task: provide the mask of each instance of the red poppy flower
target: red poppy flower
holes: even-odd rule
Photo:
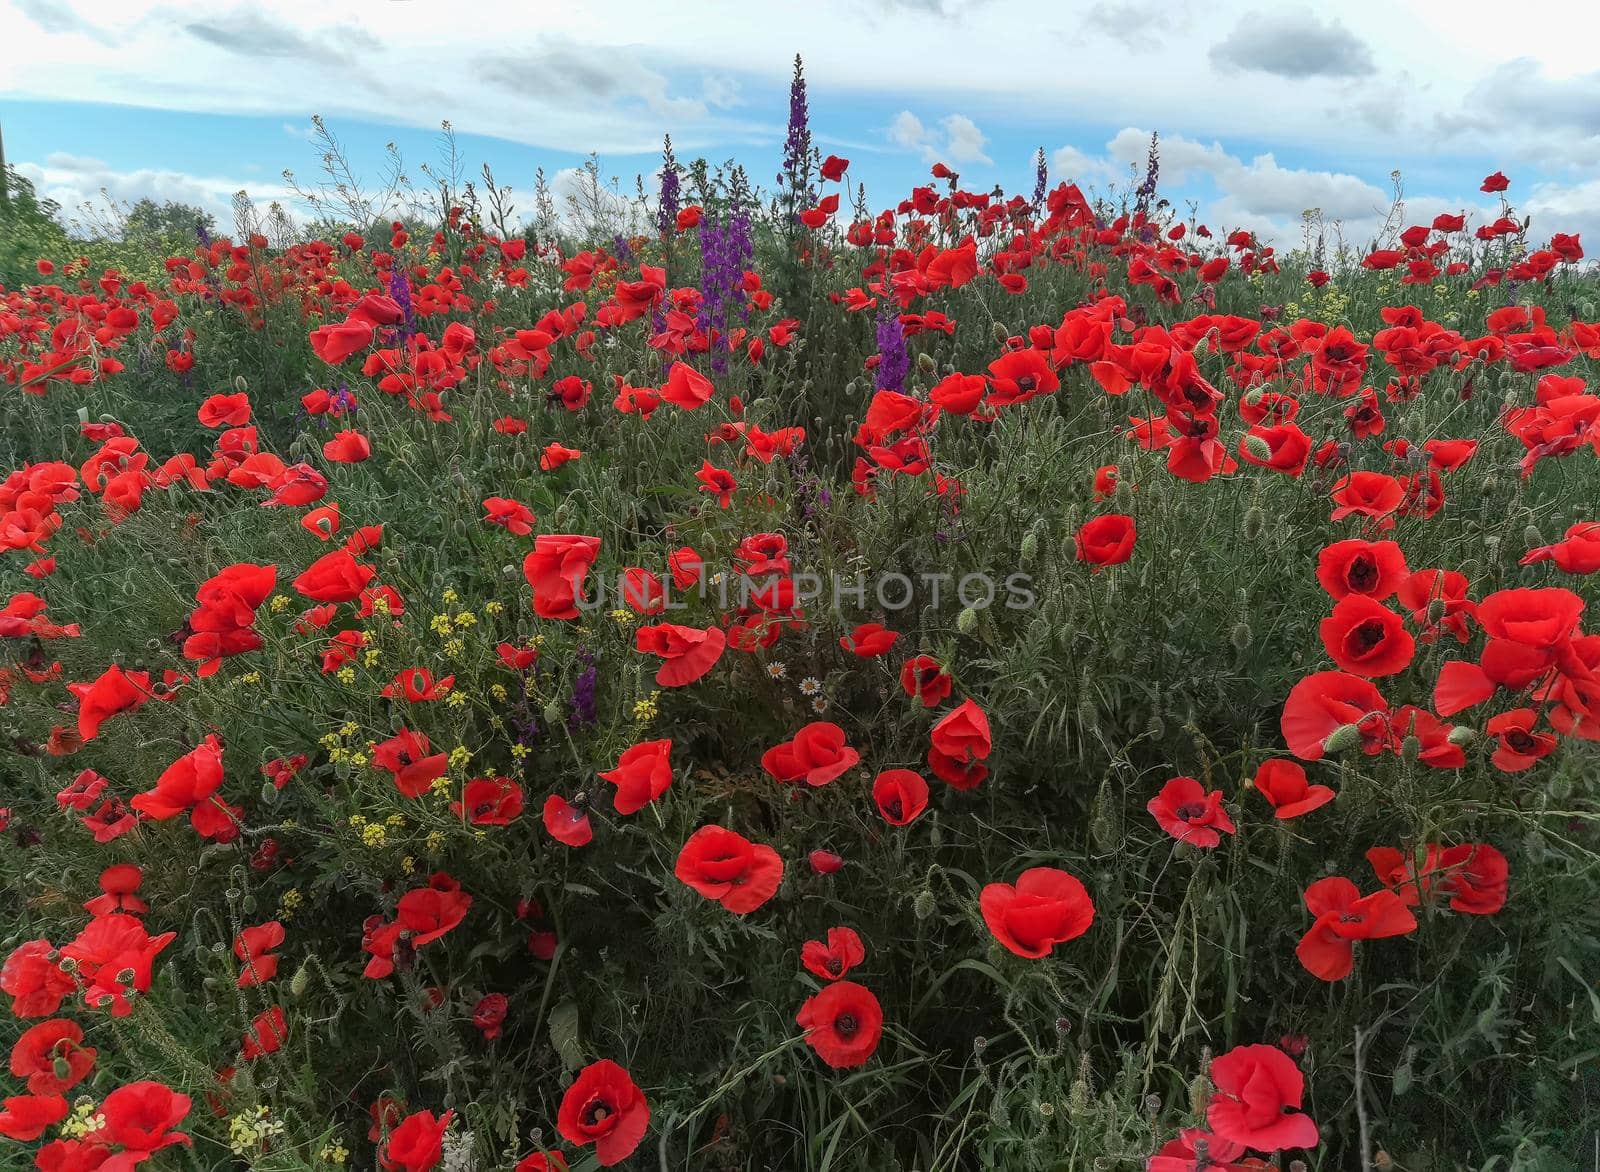
[[[464,919],[473,901],[471,896],[463,892],[455,881],[441,872],[431,877],[429,886],[412,890],[401,897],[396,905],[397,923],[412,936],[410,941],[412,948],[420,948],[441,938],[459,925]]]
[[[1589,574],[1600,572],[1600,522],[1579,522],[1567,528],[1563,541],[1530,550],[1519,563],[1526,566],[1548,560],[1553,562],[1559,570],[1572,574]]]
[[[828,929],[826,941],[808,940],[802,945],[801,960],[805,969],[824,981],[837,981],[865,959],[865,948],[858,934],[851,928],[841,926]]]
[[[601,1167],[609,1167],[626,1159],[639,1145],[648,1127],[650,1112],[646,1097],[624,1068],[609,1060],[600,1060],[585,1067],[564,1094],[558,1111],[557,1128],[563,1139],[580,1147],[595,1145],[595,1156]]]
[[[475,1005],[472,1016],[473,1025],[480,1031],[485,1039],[491,1041],[499,1037],[508,1009],[508,998],[502,993],[492,993],[484,996]]]
[[[522,787],[512,780],[500,777],[470,779],[463,788],[462,800],[451,803],[452,813],[477,826],[507,826],[523,813],[524,797]]]
[[[568,1172],[568,1164],[559,1151],[534,1152],[520,1160],[512,1172]]]
[[[1398,544],[1392,541],[1373,542],[1351,538],[1328,545],[1319,554],[1316,574],[1318,581],[1334,600],[1340,600],[1352,594],[1361,594],[1381,603],[1396,591],[1409,573],[1404,556]]]
[[[908,696],[917,699],[927,708],[934,708],[943,703],[951,694],[953,682],[951,677],[934,658],[926,655],[919,655],[905,662],[901,670],[901,687]]]
[[[1506,902],[1509,866],[1504,854],[1485,842],[1448,847],[1438,853],[1440,874],[1437,889],[1451,893],[1450,909],[1466,914],[1489,915],[1499,912]]]
[[[1321,622],[1320,631],[1325,649],[1339,667],[1352,674],[1373,678],[1396,674],[1410,665],[1415,653],[1415,643],[1399,615],[1366,594],[1350,594],[1337,603],[1331,616]]]
[[[929,796],[928,784],[920,774],[908,769],[890,769],[879,773],[873,783],[872,796],[882,817],[891,825],[900,826],[908,825],[921,815],[927,807]]]
[[[376,745],[372,754],[373,764],[390,772],[395,786],[405,797],[420,798],[448,768],[448,754],[430,754],[431,743],[425,734],[402,727],[394,736]]]
[[[1262,763],[1254,778],[1254,786],[1274,806],[1276,818],[1280,820],[1292,819],[1316,809],[1333,800],[1336,792],[1326,785],[1308,784],[1304,768],[1295,761],[1275,757]]]
[[[753,843],[736,832],[714,824],[700,828],[687,840],[676,861],[674,872],[678,879],[705,897],[721,903],[728,911],[742,915],[758,909],[776,893],[783,875],[783,861],[774,849],[766,845]]]
[[[1320,1142],[1316,1123],[1301,1111],[1305,1078],[1290,1057],[1275,1047],[1257,1044],[1236,1047],[1212,1060],[1209,1073],[1216,1090],[1207,1103],[1207,1124],[1215,1134],[1225,1140],[1269,1152],[1289,1148],[1310,1148]]]
[[[363,462],[370,458],[372,454],[371,443],[365,435],[353,429],[346,429],[338,432],[323,444],[322,451],[325,459],[335,463],[353,464]]]
[[[124,1148],[129,1153],[149,1154],[177,1144],[192,1146],[192,1142],[186,1134],[174,1131],[189,1112],[192,1102],[189,1096],[175,1092],[161,1083],[141,1080],[111,1091],[102,1103],[99,1112],[105,1119],[105,1130],[95,1138]]]
[[[36,1096],[60,1095],[81,1081],[93,1067],[97,1054],[96,1049],[82,1046],[84,1035],[78,1024],[66,1019],[56,1019],[38,1024],[23,1032],[14,1044],[10,1056],[10,1071],[14,1077],[26,1079],[29,1093]]]
[[[1519,772],[1529,769],[1539,760],[1553,752],[1558,742],[1553,733],[1537,731],[1538,715],[1532,708],[1519,708],[1493,717],[1488,721],[1485,730],[1489,736],[1498,738],[1498,746],[1492,757],[1492,763],[1503,772]]]
[[[861,760],[859,753],[847,744],[843,729],[829,722],[813,722],[800,729],[792,740],[773,747],[764,753],[761,760],[764,770],[778,782],[804,781],[813,787],[823,786],[836,779]]]
[[[529,535],[537,519],[531,509],[519,502],[504,497],[490,496],[483,501],[486,523],[499,526],[516,535]]]
[[[1075,544],[1078,560],[1100,567],[1125,563],[1131,558],[1137,535],[1134,519],[1130,516],[1118,514],[1108,514],[1091,519],[1079,528],[1075,536]]]
[[[899,637],[898,633],[886,629],[881,623],[865,623],[857,626],[851,634],[840,638],[839,643],[841,648],[863,658],[871,658],[883,655],[892,648]]]
[[[991,932],[1002,945],[1016,955],[1036,959],[1046,956],[1059,944],[1082,936],[1093,923],[1095,911],[1092,901],[1083,884],[1067,872],[1051,867],[1033,867],[1022,872],[1015,884],[993,883],[986,885],[980,893],[980,911]]]
[[[70,1109],[65,1097],[58,1095],[6,1097],[0,1107],[0,1135],[22,1143],[40,1138],[46,1130],[66,1117]]]
[[[248,1061],[278,1051],[287,1039],[288,1030],[284,1012],[281,1007],[275,1006],[255,1017],[243,1040],[241,1052],[243,1058]]]
[[[823,179],[836,182],[841,180],[849,165],[849,161],[836,155],[831,154],[826,157],[821,165],[820,171]]]
[[[583,452],[577,449],[568,448],[557,442],[552,441],[543,449],[540,459],[540,468],[544,471],[552,471],[573,460],[581,458]]]
[[[209,428],[216,428],[245,425],[249,422],[251,413],[248,395],[243,392],[229,395],[215,394],[210,396],[202,402],[197,412],[198,418],[202,425]]]
[[[1394,477],[1376,472],[1358,471],[1343,477],[1335,486],[1331,496],[1335,506],[1330,519],[1337,521],[1351,515],[1360,515],[1372,518],[1386,518],[1401,506],[1404,498],[1404,486]]]
[[[1226,1140],[1201,1128],[1183,1128],[1176,1139],[1168,1141],[1148,1160],[1145,1172],[1262,1172],[1263,1165],[1253,1157],[1241,1162],[1234,1162],[1246,1153],[1246,1146]]]
[[[1484,179],[1479,190],[1486,193],[1496,193],[1505,191],[1509,187],[1510,181],[1502,172],[1496,171]]]
[[[180,757],[165,769],[157,779],[153,789],[135,796],[129,803],[130,807],[153,820],[161,821],[169,819],[202,803],[220,788],[224,777],[222,744],[215,734],[210,734],[194,749]]]
[[[350,320],[343,322],[321,326],[311,332],[310,343],[314,352],[323,361],[331,365],[340,365],[353,354],[368,347],[373,340],[374,332],[372,324],[359,320]]]
[[[574,806],[560,795],[553,794],[548,796],[543,807],[542,819],[545,829],[553,838],[567,846],[576,848],[589,844],[593,838],[592,826],[586,812]]]
[[[696,478],[700,483],[700,491],[713,495],[722,509],[730,508],[732,493],[738,489],[737,482],[730,472],[716,467],[707,460],[703,460],[702,467],[696,474]]]
[[[675,586],[681,590],[687,590],[700,580],[705,564],[696,551],[689,547],[682,547],[668,556],[668,565]]]
[[[1326,741],[1342,728],[1351,727],[1358,729],[1362,750],[1369,755],[1380,753],[1390,740],[1387,719],[1388,704],[1371,681],[1343,672],[1317,672],[1304,678],[1291,689],[1281,716],[1281,731],[1290,752],[1302,760],[1319,761],[1326,753]]]
[[[635,813],[664,794],[672,782],[672,768],[670,763],[671,739],[663,739],[637,744],[624,751],[614,769],[600,772],[598,776],[616,787],[614,802],[617,813],[625,816]]]
[[[1340,876],[1332,876],[1311,884],[1304,893],[1304,901],[1316,920],[1297,946],[1296,955],[1308,972],[1324,981],[1335,981],[1347,977],[1353,968],[1353,941],[1385,938],[1411,933],[1417,926],[1414,917],[1403,901],[1392,891],[1384,889],[1363,897],[1354,883]]]
[[[358,597],[376,575],[376,569],[359,561],[347,549],[339,549],[325,555],[314,562],[292,582],[294,589],[303,596],[318,602],[335,603],[350,601]]]
[[[79,701],[77,731],[85,742],[95,739],[105,721],[114,715],[136,712],[152,697],[149,673],[141,671],[128,672],[119,665],[113,665],[90,683],[68,683],[67,688]]]
[[[986,714],[973,700],[967,699],[937,722],[930,732],[931,745],[941,755],[961,763],[988,759],[992,744],[990,725]]]
[[[570,620],[580,616],[576,601],[582,589],[584,579],[599,553],[601,538],[576,535],[542,535],[536,538],[534,549],[524,558],[523,573],[533,590],[535,612],[540,618]]]
[[[1161,828],[1180,841],[1200,848],[1213,848],[1220,844],[1222,833],[1235,834],[1235,826],[1221,804],[1223,796],[1220,790],[1206,792],[1199,781],[1191,777],[1181,776],[1169,780],[1158,794],[1147,803],[1147,809]]]
[[[1009,352],[988,365],[992,390],[988,401],[996,407],[1024,402],[1040,394],[1052,393],[1060,387],[1059,378],[1042,352],[1029,348]]]
[[[13,950],[0,968],[0,990],[13,997],[12,1014],[19,1019],[47,1017],[57,1012],[63,1000],[77,989],[76,981],[56,963],[56,949],[46,940],[40,939],[23,943]]]
[[[443,1138],[453,1118],[453,1111],[448,1110],[436,1118],[430,1111],[415,1112],[402,1120],[387,1137],[379,1150],[379,1164],[387,1172],[429,1172],[443,1159]]]
[[[98,882],[102,895],[85,902],[84,907],[93,916],[107,915],[116,912],[127,912],[133,914],[144,914],[150,907],[136,894],[142,884],[143,873],[140,867],[134,864],[123,863],[110,866],[102,872]]]
[[[702,629],[666,623],[639,627],[635,634],[636,650],[661,657],[664,661],[655,674],[656,683],[663,688],[687,686],[701,679],[711,670],[726,648],[727,636],[720,628],[713,626]]]
[[[260,925],[246,927],[236,936],[233,946],[234,955],[244,964],[236,983],[239,988],[253,987],[271,979],[276,975],[281,958],[272,954],[272,950],[281,946],[285,939],[285,929],[279,921],[273,920]]]
[[[864,1065],[875,1052],[881,1039],[883,1019],[881,1005],[870,990],[854,982],[841,980],[830,983],[803,1004],[795,1020],[806,1031],[805,1040],[826,1064],[835,1069],[847,1069]]]
[[[711,380],[683,362],[673,362],[669,369],[667,381],[660,389],[660,398],[685,410],[695,410],[711,399],[714,389]]]

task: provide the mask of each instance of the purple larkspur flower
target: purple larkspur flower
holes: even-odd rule
[[[875,385],[877,389],[903,391],[910,368],[910,359],[903,327],[898,314],[886,299],[877,319],[876,338],[878,347],[879,361],[876,371]]]
[[[680,179],[669,134],[664,137],[663,154],[663,166],[661,171],[657,215],[657,225],[662,235],[669,236],[675,231],[677,215],[680,209]]]

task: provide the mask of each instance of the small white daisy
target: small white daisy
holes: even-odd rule
[[[806,677],[799,682],[799,689],[802,694],[809,697],[818,695],[822,690],[822,685],[820,681],[814,677]]]
[[[811,706],[814,712],[820,714],[826,712],[829,706],[828,701],[825,697],[818,696],[811,701]]]
[[[786,679],[787,671],[786,665],[780,661],[774,661],[767,665],[766,670],[769,677],[776,680]]]

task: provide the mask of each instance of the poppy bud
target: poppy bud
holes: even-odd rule
[[[1159,1116],[1162,1106],[1162,1102],[1160,1096],[1155,1094],[1149,1094],[1144,1099],[1143,1104],[1145,1111],[1150,1118],[1154,1119]]]
[[[1020,560],[1025,565],[1031,564],[1037,556],[1039,545],[1039,536],[1036,529],[1025,534],[1020,544]]]
[[[1234,626],[1230,637],[1233,647],[1240,652],[1246,651],[1253,644],[1253,630],[1247,622],[1242,621]]]
[[[992,333],[995,343],[1002,346],[1007,343],[1009,336],[1009,331],[1003,323],[996,321],[992,327]]]
[[[937,372],[937,364],[930,354],[924,352],[918,355],[917,363],[919,371],[925,374],[931,375]]]
[[[856,380],[852,379],[845,384],[845,393],[848,395],[853,395],[857,393],[859,388]]]
[[[1205,1074],[1197,1074],[1189,1083],[1187,1089],[1190,1113],[1197,1116],[1201,1116],[1205,1114],[1209,1098],[1209,1086]]]
[[[298,999],[302,998],[308,989],[310,980],[309,964],[302,964],[292,977],[289,988],[292,996]]]
[[[1327,737],[1323,744],[1323,753],[1333,755],[1345,753],[1359,746],[1363,737],[1359,726],[1353,723],[1347,723],[1339,727]]]
[[[1536,526],[1529,524],[1524,531],[1524,543],[1530,547],[1538,546],[1543,544],[1540,532]]]
[[[1243,516],[1241,524],[1241,535],[1247,540],[1254,541],[1260,536],[1264,529],[1265,521],[1265,512],[1258,506],[1251,506]]]
[[[1086,1110],[1092,1093],[1090,1084],[1091,1068],[1089,1054],[1086,1049],[1081,1055],[1074,1080],[1070,1088],[1068,1101],[1070,1110],[1077,1114]]]
[[[842,868],[844,861],[842,857],[833,852],[822,849],[812,850],[809,856],[809,863],[815,874],[826,875],[836,873]]]
[[[1459,747],[1465,747],[1475,742],[1478,738],[1477,730],[1464,726],[1455,726],[1448,735],[1447,739],[1450,743]]]
[[[1259,405],[1264,397],[1264,390],[1257,384],[1253,383],[1251,387],[1244,396],[1242,401],[1246,405],[1253,408]]]
[[[551,699],[544,706],[542,714],[546,723],[552,725],[559,723],[561,719],[561,708],[559,702],[555,699]]]
[[[1248,454],[1255,459],[1264,463],[1270,461],[1273,453],[1271,447],[1263,437],[1252,432],[1244,437],[1243,446]]]
[[[1158,739],[1165,734],[1165,723],[1163,717],[1158,713],[1152,712],[1146,723],[1146,732],[1150,737]]]
[[[970,606],[963,609],[958,616],[957,623],[958,631],[964,635],[972,635],[977,628],[978,618],[976,610]]]
[[[1400,753],[1402,759],[1408,762],[1415,762],[1419,757],[1421,750],[1421,739],[1413,735],[1408,735],[1402,741]]]
[[[924,888],[915,898],[913,904],[913,910],[915,917],[919,920],[926,920],[936,911],[936,900],[931,890]]]
[[[1485,497],[1493,496],[1498,491],[1498,482],[1496,478],[1491,475],[1485,476],[1480,485],[1480,494]]]
[[[64,1082],[72,1079],[72,1070],[70,1062],[64,1057],[57,1056],[53,1062],[53,1071],[56,1078]]]
[[[266,804],[273,804],[277,801],[278,792],[275,786],[269,781],[262,783],[260,794],[262,802]]]
[[[238,393],[244,393],[248,391],[249,385],[247,381],[243,375],[237,375],[234,380],[234,384]]]

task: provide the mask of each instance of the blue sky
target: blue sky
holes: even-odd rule
[[[805,54],[814,136],[824,150],[846,155],[875,205],[893,204],[940,159],[960,171],[968,187],[1030,191],[1035,149],[1044,146],[1053,182],[1068,177],[1101,191],[1127,183],[1153,129],[1162,132],[1163,194],[1197,201],[1212,226],[1245,226],[1292,246],[1302,209],[1318,207],[1360,245],[1383,223],[1393,169],[1404,173],[1409,222],[1446,210],[1498,211],[1476,185],[1489,170],[1506,169],[1519,210],[1535,214],[1534,234],[1600,228],[1600,79],[1581,47],[1600,37],[1600,20],[1560,3],[1519,5],[1517,36],[1507,36],[1504,5],[1353,0],[1334,17],[1289,3],[1116,0],[1044,5],[1016,0],[814,0],[806,4],[703,0],[692,9],[628,0],[596,5],[380,0],[349,8],[302,0],[178,9],[164,0],[0,0],[0,42],[16,48],[0,66],[0,113],[8,158],[69,209],[107,190],[120,201],[147,195],[202,204],[223,219],[233,190],[293,204],[280,172],[315,179],[319,155],[307,136],[310,114],[321,113],[361,173],[376,176],[387,141],[397,143],[413,179],[439,156],[438,121],[450,118],[470,174],[487,161],[527,212],[536,167],[561,184],[591,148],[630,191],[634,174],[654,171],[662,133],[672,132],[680,158],[739,159],[760,183],[771,183],[783,140],[791,55]]]

